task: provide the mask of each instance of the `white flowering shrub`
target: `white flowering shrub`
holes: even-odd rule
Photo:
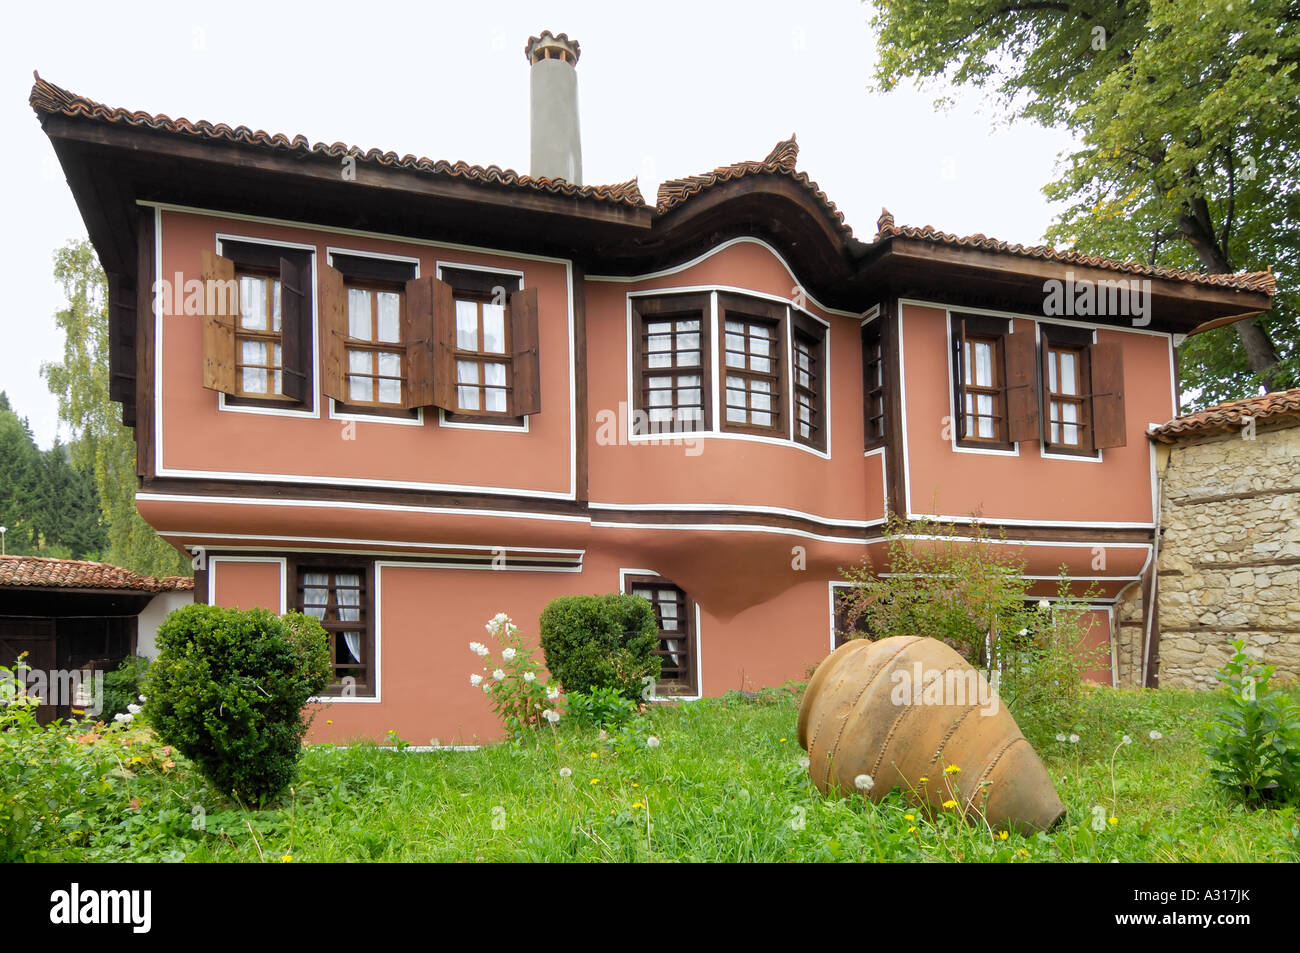
[[[549,685],[542,671],[542,665],[533,658],[531,650],[524,644],[517,627],[506,613],[498,613],[485,626],[486,632],[496,640],[500,659],[493,659],[493,649],[481,642],[470,642],[469,649],[479,658],[482,670],[469,675],[470,685],[484,692],[494,712],[509,735],[517,736],[525,732],[557,723],[561,717],[557,706],[562,696],[557,686]]]

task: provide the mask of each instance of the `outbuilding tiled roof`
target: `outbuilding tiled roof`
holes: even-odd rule
[[[1272,296],[1277,288],[1272,271],[1234,274],[1210,274],[1188,270],[1161,268],[1134,262],[1127,262],[1043,246],[1027,246],[1005,242],[977,233],[966,237],[940,231],[931,226],[902,226],[895,224],[892,214],[883,208],[878,223],[877,242],[896,236],[942,244],[1010,254],[1023,257],[1085,266],[1148,277],[1156,277],[1207,285],[1264,293]]]
[[[108,106],[72,93],[35,75],[35,81],[29,97],[30,106],[38,113],[88,118],[111,124],[126,125],[197,138],[249,145],[276,151],[317,155],[341,160],[344,156],[354,156],[357,161],[474,182],[642,207],[646,205],[635,179],[615,185],[578,186],[561,179],[528,176],[493,165],[489,167],[404,155],[372,149],[366,150],[339,142],[331,144],[311,143],[301,135],[270,134],[240,125],[233,128],[223,123],[214,124],[204,120],[172,119],[165,115]]]
[[[663,213],[683,204],[694,196],[720,184],[753,175],[786,175],[806,188],[826,210],[846,237],[852,237],[852,230],[846,223],[843,215],[825,193],[806,174],[795,169],[799,148],[794,134],[789,138],[778,143],[762,161],[744,161],[717,168],[708,173],[666,181],[659,185],[657,196],[657,211]]]
[[[0,587],[24,587],[123,590],[154,593],[194,589],[194,580],[188,577],[161,577],[143,576],[122,567],[100,562],[9,555],[0,557]]]
[[[1249,419],[1257,423],[1267,420],[1285,418],[1300,418],[1300,387],[1256,397],[1221,404],[1179,417],[1149,431],[1149,436],[1163,443],[1175,443],[1178,437],[1217,432],[1239,432]]]

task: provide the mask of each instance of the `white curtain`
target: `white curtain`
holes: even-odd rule
[[[338,573],[335,577],[339,622],[360,622],[360,591],[361,579],[358,573]],[[361,634],[357,632],[345,632],[343,636],[346,647],[355,662],[361,662]]]

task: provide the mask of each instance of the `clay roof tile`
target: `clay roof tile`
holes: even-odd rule
[[[23,587],[122,590],[154,593],[194,589],[194,580],[188,577],[160,577],[144,576],[122,567],[100,562],[25,556],[6,555],[0,557],[0,587]]]

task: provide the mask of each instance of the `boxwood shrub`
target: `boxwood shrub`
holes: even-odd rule
[[[570,692],[590,692],[596,689],[613,689],[627,699],[640,700],[648,678],[658,679],[662,660],[654,654],[659,642],[659,633],[652,605],[642,597],[615,593],[599,596],[567,596],[551,600],[540,616],[540,639],[548,670]]]
[[[240,610],[197,604],[180,608],[168,615],[157,632],[158,655],[144,677],[145,717],[161,738],[194,762],[213,786],[248,803],[262,803],[283,791],[293,778],[307,725],[302,712],[309,699],[325,690],[331,675],[327,633],[317,620],[295,612],[281,618],[264,609]]]

